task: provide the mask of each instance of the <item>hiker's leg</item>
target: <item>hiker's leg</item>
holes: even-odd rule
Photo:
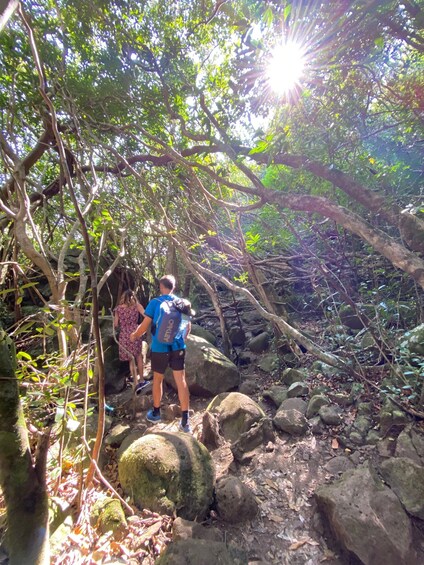
[[[170,361],[170,365],[172,369],[175,382],[177,387],[178,395],[182,412],[187,412],[189,409],[189,392],[187,383],[185,377],[185,350],[178,350],[171,353]]]
[[[164,375],[154,371],[153,374],[153,389],[152,387],[153,406],[155,408],[160,408],[161,401],[163,392],[163,381]]]
[[[187,383],[185,377],[185,369],[181,370],[174,370],[173,373],[174,379],[177,387],[178,395],[182,412],[189,410],[189,391]]]

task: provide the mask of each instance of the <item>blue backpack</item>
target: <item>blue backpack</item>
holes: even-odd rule
[[[182,307],[180,299],[174,299],[172,300],[164,300],[160,303],[159,312],[155,323],[154,334],[159,342],[166,344],[172,344],[175,339],[179,334],[183,316],[181,310]]]

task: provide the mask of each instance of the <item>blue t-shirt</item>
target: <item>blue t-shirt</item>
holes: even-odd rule
[[[187,325],[186,323],[183,331],[182,327],[184,324],[181,324],[179,333],[177,335],[172,344],[166,344],[158,341],[155,334],[152,331],[152,336],[151,351],[159,353],[179,350],[187,348],[186,347],[184,340],[185,329]],[[178,297],[172,294],[165,294],[151,300],[145,309],[144,315],[152,319],[152,325],[154,328],[159,315],[160,304],[166,300],[173,300]]]

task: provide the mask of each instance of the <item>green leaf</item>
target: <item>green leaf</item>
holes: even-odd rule
[[[292,7],[292,6],[293,5],[289,4],[285,7],[283,14],[283,15],[285,22],[291,13]]]
[[[256,145],[256,146],[249,151],[249,155],[258,154],[256,153],[261,153],[265,152],[268,148],[269,147],[269,143],[268,142],[264,140],[260,140]]]
[[[19,351],[16,355],[17,358],[20,359],[24,359],[29,361],[33,360],[32,359],[31,355],[23,351]]]
[[[379,48],[383,48],[384,46],[384,39],[383,37],[379,37],[374,40],[375,45]]]

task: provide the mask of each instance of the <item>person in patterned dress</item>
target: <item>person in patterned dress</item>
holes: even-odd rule
[[[134,291],[130,290],[123,291],[119,305],[114,310],[114,327],[119,329],[119,359],[122,361],[129,361],[131,374],[133,378],[135,388],[139,379],[143,383],[144,379],[143,374],[144,369],[143,362],[142,338],[141,337],[132,342],[129,335],[138,327],[139,314],[144,315],[144,308],[138,301]]]

